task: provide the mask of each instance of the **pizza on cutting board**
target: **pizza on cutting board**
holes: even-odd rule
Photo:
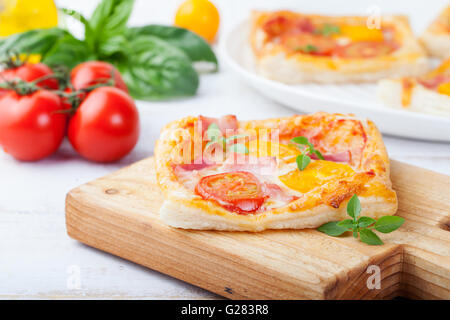
[[[388,79],[380,80],[378,84],[377,93],[380,100],[386,105],[395,108],[445,116],[450,116],[450,58],[434,70],[420,77],[405,77],[394,79]]]
[[[444,9],[441,13],[432,23],[427,29],[422,36],[421,40],[430,55],[440,58],[445,59],[450,58],[450,5]]]
[[[307,82],[330,83],[373,81],[388,77],[415,76],[426,72],[428,65],[425,51],[412,33],[406,16],[381,16],[380,19],[361,16],[328,16],[301,14],[289,11],[277,11],[273,12],[253,11],[251,19],[250,41],[256,63],[257,72],[268,78],[290,84],[295,84]]]
[[[257,231],[268,229],[305,228],[315,228],[327,222],[345,218],[347,201],[356,193],[362,204],[362,215],[375,218],[396,213],[397,207],[396,193],[392,190],[389,174],[389,161],[380,133],[371,121],[348,115],[319,112],[311,115],[298,115],[286,118],[251,121],[238,121],[235,116],[225,116],[219,119],[200,116],[196,117],[187,117],[169,124],[163,129],[155,149],[158,182],[165,199],[160,211],[160,218],[170,226],[187,229]]]

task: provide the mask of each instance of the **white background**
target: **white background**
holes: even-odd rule
[[[69,238],[66,234],[64,216],[64,195],[72,188],[151,155],[154,143],[163,125],[169,121],[188,115],[201,114],[211,116],[234,113],[241,119],[287,116],[295,113],[262,97],[237,79],[225,65],[221,65],[220,73],[202,76],[200,89],[196,97],[171,102],[137,103],[141,114],[142,134],[137,147],[131,154],[117,164],[102,165],[86,162],[76,155],[66,141],[60,151],[48,159],[37,163],[19,163],[0,151],[0,298],[115,298],[119,299],[134,298],[201,299],[218,298],[216,295],[169,277],[83,245]],[[248,15],[249,10],[255,8],[296,8],[303,11],[337,14],[346,13],[365,14],[367,9],[375,5],[379,6],[382,13],[403,13],[410,16],[413,29],[419,34],[448,1],[431,0],[407,1],[298,1],[214,0],[221,13],[221,34]],[[384,136],[390,157],[450,175],[450,145],[443,143],[421,142]],[[152,23],[172,23],[175,10],[181,1],[175,0],[137,0],[130,24],[141,25]],[[61,6],[78,10],[87,15],[91,13],[98,1],[90,0],[67,1],[56,1]],[[80,270],[80,288],[72,288],[78,283],[72,281]],[[67,23],[81,35],[81,28],[72,22]]]

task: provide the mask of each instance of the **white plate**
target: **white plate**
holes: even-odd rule
[[[221,52],[227,64],[245,81],[261,93],[271,99],[299,111],[306,112],[327,111],[325,112],[353,113],[359,116],[368,118],[375,122],[379,129],[384,133],[405,137],[426,140],[436,140],[450,142],[450,117],[444,117],[394,109],[385,106],[378,101],[375,92],[376,84],[356,84],[334,85],[311,84],[289,85],[262,77],[255,72],[253,56],[248,41],[249,29],[249,21],[244,21],[232,29],[226,35],[221,45]]]

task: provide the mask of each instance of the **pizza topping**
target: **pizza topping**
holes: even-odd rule
[[[347,165],[338,163],[320,160],[311,162],[304,170],[293,170],[286,174],[279,177],[280,181],[289,188],[302,193],[306,193],[317,187],[318,187],[333,180],[341,179],[352,176],[355,173],[351,167]]]
[[[353,42],[347,45],[343,46],[336,47],[336,50],[334,52],[336,56],[343,58],[355,59],[362,58],[371,58],[390,54],[398,48],[394,43],[390,42],[368,41],[362,41],[360,42]]]
[[[226,133],[228,131],[236,131],[238,127],[238,123],[237,119],[235,115],[225,115],[218,119],[219,118],[215,118],[200,116],[198,118],[201,125],[202,133],[203,135],[205,131],[207,131],[211,124],[216,124],[222,133]]]
[[[343,162],[347,163],[350,162],[351,158],[351,154],[349,150],[343,152],[332,154],[323,154],[323,159],[327,161],[338,162]],[[314,154],[312,154],[311,157],[313,159],[318,160],[319,158]]]
[[[249,156],[244,154],[240,154],[232,153],[226,160],[223,165],[223,169],[227,171],[245,171],[250,172],[255,175],[271,175],[275,173],[277,168],[277,162],[275,157],[259,157]]]
[[[311,33],[315,32],[315,28],[310,19],[306,17],[301,17],[294,19],[290,19],[282,15],[278,15],[269,19],[268,19],[262,27],[265,32],[269,38],[278,37],[284,34],[289,33],[293,34],[304,33]]]
[[[324,36],[329,36],[334,35],[341,34],[341,29],[339,26],[330,24],[324,24],[323,26],[316,30],[315,31],[316,34],[320,34]]]
[[[292,52],[322,56],[331,56],[341,58],[371,58],[389,54],[396,50],[398,46],[395,41],[395,29],[390,25],[386,25],[381,28],[369,28],[365,23],[357,24],[345,24],[325,23],[318,18],[314,25],[314,18],[306,16],[294,16],[283,13],[279,13],[272,16],[264,23],[262,27],[267,37],[267,41],[271,41],[276,37],[276,42],[281,44]]]
[[[266,194],[269,198],[270,199],[283,202],[284,203],[288,203],[297,200],[298,198],[297,196],[291,195],[284,191],[281,187],[276,184],[272,183],[267,183],[267,182],[262,185],[262,186],[264,194]]]
[[[375,29],[370,29],[365,25],[343,25],[340,29],[340,36],[348,38],[353,42],[368,41],[377,41],[379,42],[384,40],[384,35],[382,30],[374,28]]]
[[[306,53],[314,55],[331,55],[336,46],[336,44],[333,39],[328,38],[324,36],[317,35],[306,33],[302,33],[300,34],[288,34],[284,36],[281,41],[286,47],[295,52],[299,52]]]
[[[412,96],[412,92],[416,82],[409,78],[403,78],[402,81],[402,99],[401,97],[402,106],[405,107],[409,106],[411,102]]]
[[[445,82],[447,83],[443,83],[439,85],[437,89],[438,93],[448,95],[450,96],[450,82]]]
[[[265,201],[265,196],[262,189],[261,184],[255,176],[248,172],[238,171],[236,172],[229,172],[212,175],[201,178],[199,182],[195,188],[195,192],[204,199],[214,200],[229,210],[241,214],[247,214],[256,212]]]
[[[193,163],[185,164],[180,164],[176,166],[176,167],[186,171],[201,170],[203,169],[214,165],[214,163],[210,161],[205,161],[205,159],[201,158],[193,161]]]

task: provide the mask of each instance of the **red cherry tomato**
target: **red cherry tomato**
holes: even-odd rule
[[[195,189],[196,193],[200,195],[202,198],[214,200],[229,210],[242,214],[252,213],[259,209],[264,202],[265,198],[261,185],[257,178],[249,172],[239,171],[218,174],[204,177],[200,180]]]
[[[134,147],[138,141],[139,133],[139,118],[138,111],[131,97],[122,90],[112,87],[101,87],[90,92],[81,104],[69,122],[68,135],[69,140],[76,151],[86,159],[97,162],[112,162],[118,160],[128,154]]]
[[[50,155],[58,149],[65,135],[66,119],[66,115],[58,112],[62,110],[62,103],[60,98],[55,94],[46,90],[40,90],[28,95],[22,96],[13,91],[8,92],[7,94],[0,98],[0,145],[10,154],[16,159],[24,161],[37,161]]]
[[[308,54],[315,55],[330,55],[336,47],[336,43],[332,38],[314,34],[308,33],[301,33],[297,34],[287,34],[282,37],[282,42],[285,46],[291,50]]]
[[[4,70],[0,72],[0,83],[8,80],[12,80],[17,78],[27,82],[30,82],[46,76],[52,75],[53,71],[47,65],[40,63],[33,64],[31,63],[26,63],[18,67]],[[59,84],[57,79],[52,78],[35,83],[40,87],[46,89],[51,89],[55,90],[59,88]],[[6,93],[9,90],[0,89],[0,96]]]
[[[355,59],[356,58],[369,58],[381,56],[389,54],[398,48],[394,43],[389,42],[371,41],[360,41],[351,43],[345,46],[336,47],[334,52],[338,57],[345,58]]]
[[[70,80],[75,90],[79,90],[93,85],[106,82],[110,79],[112,74],[114,74],[114,86],[128,93],[128,90],[126,85],[120,74],[114,66],[106,62],[94,61],[89,61],[80,64],[75,67],[71,72]]]

